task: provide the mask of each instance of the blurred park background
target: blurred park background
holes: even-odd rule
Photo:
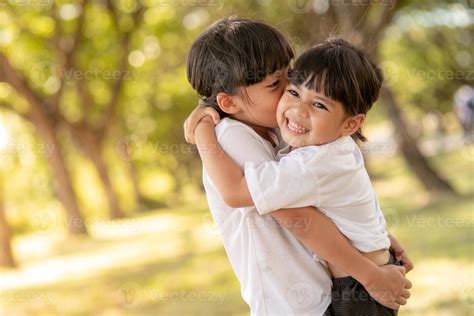
[[[117,0],[54,1],[50,0],[0,0],[0,316],[40,315],[247,315],[248,311],[211,219],[201,184],[201,164],[195,148],[183,141],[182,122],[199,100],[186,81],[185,70],[186,54],[193,40],[213,21],[230,14],[265,20],[287,34],[297,53],[331,35],[340,35],[365,48],[379,61],[387,79],[379,101],[371,112],[365,129],[369,142],[363,146],[367,164],[390,229],[407,250],[416,267],[408,276],[413,283],[412,297],[399,315],[474,315],[474,150],[472,138],[474,67],[474,13],[472,1],[310,0]]]

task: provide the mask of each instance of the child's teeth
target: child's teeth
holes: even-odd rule
[[[290,129],[291,130],[298,133],[303,133],[307,132],[307,129],[300,125],[289,120],[288,121],[288,126]]]

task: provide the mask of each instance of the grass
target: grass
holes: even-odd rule
[[[90,221],[91,237],[70,237],[59,228],[15,237],[13,245],[21,268],[15,271],[0,269],[0,315],[16,316],[31,315],[98,315],[102,316],[137,315],[247,315],[249,310],[240,297],[239,288],[210,217],[204,197],[200,196],[192,203],[186,206],[143,213],[121,221]],[[390,229],[406,248],[415,264],[415,270],[408,274],[414,285],[409,303],[398,315],[474,315],[474,224],[473,220],[474,200],[474,156],[468,147],[458,151],[442,154],[430,161],[456,188],[459,193],[457,197],[429,196],[409,173],[399,157],[381,160],[372,159],[369,163],[375,186]]]

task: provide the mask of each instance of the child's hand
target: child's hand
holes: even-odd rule
[[[405,267],[406,271],[407,272],[411,271],[414,267],[413,262],[411,261],[403,247],[400,244],[390,233],[389,236],[391,243],[391,249],[393,252],[397,260],[399,260],[401,264]]]
[[[195,108],[185,121],[183,125],[185,138],[188,143],[195,144],[194,135],[195,128],[198,124],[204,117],[208,116],[212,117],[212,119],[215,125],[219,124],[220,117],[217,111],[211,107],[199,105],[199,106]]]
[[[196,144],[197,143],[196,141],[198,138],[199,132],[200,134],[203,129],[209,128],[214,132],[215,123],[214,119],[207,115],[208,116],[204,116],[197,124],[194,130],[193,135],[193,142],[194,140]]]
[[[406,271],[404,267],[393,265],[380,266],[377,274],[373,276],[371,281],[364,285],[369,294],[379,303],[389,308],[397,310],[400,308],[400,305],[405,305],[410,295],[409,289],[413,286],[411,283],[405,276]]]

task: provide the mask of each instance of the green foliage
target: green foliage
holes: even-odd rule
[[[472,11],[459,5],[450,5],[426,11],[415,10],[401,13],[392,26],[387,30],[387,34],[381,48],[383,59],[382,65],[387,73],[389,82],[397,93],[398,98],[405,109],[416,108],[420,114],[435,110],[445,113],[452,111],[454,93],[461,85],[474,83],[474,74],[471,67],[474,62],[474,49],[471,41],[474,36],[474,24],[472,18]]]

